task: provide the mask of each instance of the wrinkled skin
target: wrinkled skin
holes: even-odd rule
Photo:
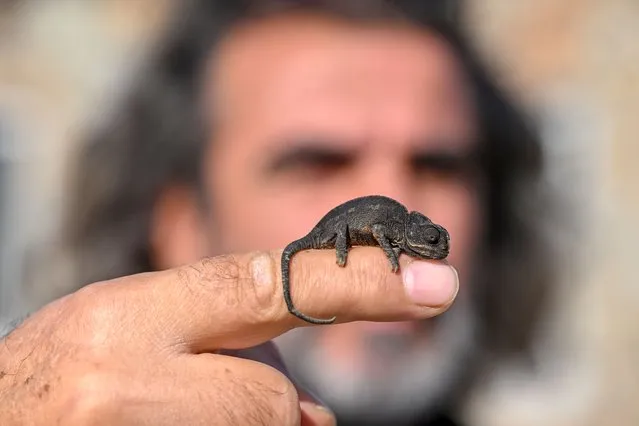
[[[435,224],[428,218],[419,212],[411,212],[406,220],[405,237],[405,243],[403,249],[418,257],[434,259],[445,259],[448,255],[450,251],[450,236],[447,230],[440,225]]]
[[[3,426],[60,424],[65,425],[221,425],[326,426],[336,424],[330,411],[317,405],[318,401],[291,381],[271,340],[285,332],[300,326],[301,322],[288,314],[279,289],[279,251],[219,256],[165,271],[130,276],[89,285],[42,308],[0,342],[0,422]],[[431,287],[434,282],[446,290],[444,294],[425,296],[403,285],[405,279],[389,273],[383,257],[371,250],[354,254],[348,272],[338,271],[330,254],[326,252],[305,253],[296,260],[293,270],[299,278],[295,281],[299,304],[313,313],[338,312],[343,322],[362,320],[379,321],[406,319],[426,319],[444,312],[454,300],[458,284],[454,270],[447,265],[417,262],[402,264],[421,286]],[[317,294],[323,302],[321,306],[313,302]]]

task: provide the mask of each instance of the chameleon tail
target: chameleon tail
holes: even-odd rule
[[[283,289],[284,298],[290,313],[303,320],[309,323],[321,325],[333,323],[336,319],[336,317],[325,319],[314,318],[306,315],[297,310],[294,305],[291,296],[290,289],[289,270],[290,260],[294,254],[300,251],[312,248],[312,243],[310,237],[308,236],[290,243],[283,251],[281,261]]]

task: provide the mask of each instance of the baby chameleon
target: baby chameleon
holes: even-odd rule
[[[296,252],[311,249],[336,249],[337,264],[341,267],[345,267],[349,248],[353,246],[380,246],[391,264],[391,269],[395,274],[399,269],[399,255],[403,252],[410,256],[421,259],[445,259],[449,253],[449,235],[446,229],[434,223],[427,217],[416,211],[411,212],[399,202],[385,196],[373,195],[356,198],[339,205],[327,213],[307,235],[289,244],[283,251],[281,262],[284,298],[290,313],[305,321],[314,324],[332,324],[336,318],[320,319],[307,316],[296,309],[292,301],[290,292],[289,271],[290,260]]]

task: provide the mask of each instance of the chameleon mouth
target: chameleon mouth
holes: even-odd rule
[[[407,254],[420,258],[425,258],[437,260],[441,260],[446,258],[449,254],[449,249],[441,249],[437,248],[427,247],[420,251],[418,251],[410,247],[405,248]]]

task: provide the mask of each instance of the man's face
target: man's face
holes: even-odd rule
[[[211,68],[207,105],[214,128],[206,169],[214,229],[207,229],[213,253],[278,248],[306,234],[330,208],[355,197],[371,194],[388,195],[447,228],[451,236],[450,262],[459,270],[462,286],[458,302],[444,321],[418,325],[405,323],[387,324],[358,323],[298,330],[280,339],[281,348],[294,373],[321,391],[321,395],[336,409],[357,408],[359,403],[374,404],[390,414],[393,406],[404,410],[439,390],[468,343],[464,287],[481,222],[478,190],[470,174],[442,160],[461,158],[472,149],[476,139],[476,125],[467,83],[452,51],[433,34],[399,27],[361,27],[315,18],[291,17],[248,25],[233,32],[215,55],[215,67]]]

